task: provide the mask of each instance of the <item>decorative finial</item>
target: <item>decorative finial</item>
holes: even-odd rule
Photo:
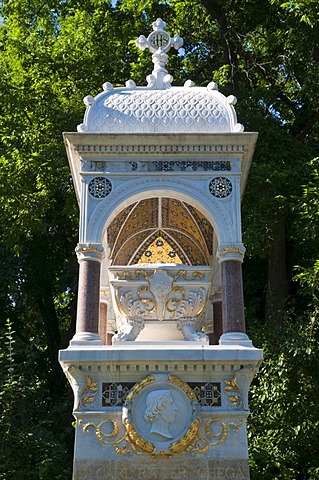
[[[155,78],[156,88],[167,88],[167,82],[165,82],[165,77],[168,73],[165,67],[168,60],[167,52],[173,47],[177,50],[183,45],[183,39],[178,35],[171,37],[165,30],[166,24],[162,19],[158,18],[153,24],[153,31],[147,38],[142,34],[136,41],[136,45],[143,51],[147,48],[153,53],[152,58],[154,65],[154,69],[152,74]],[[168,79],[172,82],[172,76]]]

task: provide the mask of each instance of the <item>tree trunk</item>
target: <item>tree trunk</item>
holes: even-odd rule
[[[274,228],[273,235],[273,242],[270,248],[268,266],[268,278],[266,302],[266,322],[282,323],[283,321],[285,309],[285,305],[288,294],[288,283],[286,265],[286,232],[287,212],[278,215]]]
[[[48,356],[50,360],[51,373],[50,388],[51,397],[54,399],[59,397],[64,383],[64,376],[58,361],[58,352],[61,347],[61,338],[54,303],[53,297],[51,289],[48,287],[42,290],[41,295],[37,299],[37,301],[45,329],[48,347]]]
[[[215,21],[218,25],[220,41],[223,49],[225,63],[230,66],[231,75],[231,79],[233,87],[236,91],[238,88],[238,63],[236,50],[236,46],[231,36],[231,31],[228,25],[227,11],[210,0],[201,0],[202,5],[206,8],[213,21]]]

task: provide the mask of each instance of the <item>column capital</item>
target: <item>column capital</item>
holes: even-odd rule
[[[76,248],[75,251],[77,255],[78,261],[79,263],[84,260],[88,260],[97,261],[99,262],[104,258],[105,254],[103,246],[101,244],[85,243],[79,243]]]
[[[213,286],[211,290],[210,299],[210,301],[212,304],[223,301],[222,300],[222,287],[215,287]]]
[[[100,290],[100,302],[107,303],[111,301],[111,293],[109,287],[103,286]]]
[[[220,263],[231,260],[236,261],[243,262],[244,255],[246,250],[243,244],[241,243],[235,243],[233,244],[220,244],[220,245],[217,249],[217,257]]]

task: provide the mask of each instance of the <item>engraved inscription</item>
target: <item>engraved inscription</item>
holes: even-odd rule
[[[166,47],[168,44],[170,40],[170,39],[169,35],[165,32],[159,31],[161,32],[155,32],[149,35],[149,41],[153,47],[157,49],[158,48]]]
[[[103,467],[96,470],[89,468],[80,470],[76,476],[76,480],[109,480],[113,479],[130,480],[184,480],[223,479],[240,479],[249,480],[249,475],[245,468],[237,467],[214,467],[210,468],[207,466],[197,467],[193,467],[189,465],[185,466],[140,466],[136,468],[124,467],[105,468]]]

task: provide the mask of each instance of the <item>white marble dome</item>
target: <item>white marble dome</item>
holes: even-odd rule
[[[158,89],[151,75],[148,79],[149,85],[145,87],[137,87],[133,81],[128,81],[125,87],[114,87],[109,83],[103,85],[104,91],[94,98],[90,96],[85,97],[84,101],[87,107],[84,117],[83,123],[78,126],[78,131],[85,133],[107,133],[112,134],[135,133],[139,134],[158,133],[162,134],[169,133],[219,133],[242,132],[245,128],[237,122],[237,116],[233,106],[237,99],[233,96],[226,97],[217,90],[217,85],[212,82],[206,87],[195,87],[190,80],[182,87],[171,87],[168,79],[164,88]]]

